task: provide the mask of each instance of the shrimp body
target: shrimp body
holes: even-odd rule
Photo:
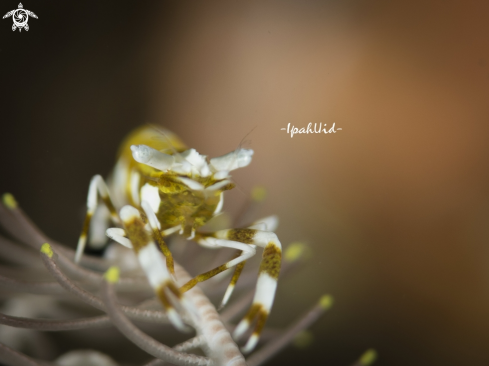
[[[249,352],[254,348],[273,304],[281,262],[281,243],[273,232],[277,220],[273,217],[265,219],[246,228],[230,229],[213,232],[199,232],[202,226],[221,211],[223,204],[223,192],[236,186],[231,182],[229,173],[233,170],[246,166],[251,162],[253,150],[240,148],[225,155],[208,160],[194,149],[188,149],[178,137],[169,131],[150,127],[141,127],[132,132],[122,144],[109,186],[99,174],[93,177],[89,187],[86,218],[78,244],[75,261],[80,261],[87,239],[89,228],[99,203],[103,202],[108,209],[112,222],[120,227],[107,228],[106,235],[115,241],[134,250],[144,271],[174,326],[182,330],[186,327],[176,309],[175,302],[179,302],[190,313],[190,307],[183,294],[196,285],[230,268],[236,268],[221,305],[227,303],[246,261],[256,253],[256,245],[263,248],[263,256],[258,277],[257,288],[251,309],[235,329],[235,338],[240,338],[256,320],[254,331],[242,351]],[[238,249],[240,253],[231,260],[192,279],[179,288],[175,282],[173,257],[163,238],[177,232],[205,247],[219,248],[224,247]]]
[[[174,134],[166,130],[155,130],[154,128],[142,127],[130,134],[123,143],[119,152],[119,157],[114,172],[114,179],[110,190],[114,195],[114,200],[119,202],[118,206],[129,204],[140,208],[141,201],[146,200],[156,214],[162,230],[173,228],[179,226],[183,235],[189,235],[210,220],[222,207],[222,192],[235,186],[227,179],[228,175],[221,174],[216,176],[216,171],[211,171],[205,159],[206,157],[199,154],[193,149],[188,149],[182,141]],[[139,151],[147,147],[172,157],[174,162],[165,170],[161,170],[133,159],[133,151]]]

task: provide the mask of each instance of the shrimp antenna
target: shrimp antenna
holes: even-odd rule
[[[171,142],[170,138],[166,135],[165,131],[160,127],[156,125],[148,123],[147,125],[156,132],[160,134],[166,141],[168,143],[169,147],[173,152],[174,154],[178,154],[178,153]],[[154,139],[158,138],[155,135]],[[160,151],[163,152],[165,151]]]
[[[243,138],[240,142],[238,146],[238,149],[242,147],[246,141],[245,139],[259,126],[257,125],[251,129]]]
[[[238,145],[238,147],[235,151],[235,160],[236,158],[236,151],[238,150],[242,148],[242,147],[246,141],[245,139],[259,126],[257,125],[251,129],[242,139]],[[234,181],[236,190],[242,194],[243,196],[248,197],[248,194],[244,192],[239,183]]]
[[[240,149],[241,151],[242,147],[246,141],[246,138],[259,126],[257,125],[251,129],[242,139],[238,145],[237,149],[234,151],[234,155],[233,160],[230,161],[229,166],[232,166],[233,164],[237,159],[237,155]],[[238,186],[237,188],[239,188]]]

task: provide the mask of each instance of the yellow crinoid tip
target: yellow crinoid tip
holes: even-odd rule
[[[4,193],[2,197],[3,204],[10,209],[14,209],[18,206],[17,202],[14,197],[11,193]]]
[[[284,260],[288,262],[292,262],[296,261],[301,258],[304,254],[306,249],[306,245],[304,243],[298,242],[294,242],[287,246],[287,247],[284,254]]]
[[[257,202],[261,202],[265,200],[267,194],[267,190],[262,186],[256,186],[252,189],[251,196],[253,201]]]
[[[51,248],[50,244],[46,243],[45,243],[43,244],[42,245],[40,251],[46,255],[50,258],[52,258],[53,254],[52,248]]]
[[[320,298],[319,303],[320,307],[325,310],[329,309],[333,304],[333,297],[330,295],[324,295]]]
[[[364,366],[368,366],[375,362],[375,361],[377,358],[377,354],[376,350],[372,349],[368,349],[360,358],[359,361],[360,365]]]
[[[105,272],[104,276],[106,280],[110,283],[114,283],[118,282],[119,278],[119,268],[116,266],[112,266]]]

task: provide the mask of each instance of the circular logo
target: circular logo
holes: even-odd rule
[[[22,9],[16,9],[12,15],[13,21],[16,27],[21,28],[25,26],[27,24],[28,20],[28,14],[26,10]]]

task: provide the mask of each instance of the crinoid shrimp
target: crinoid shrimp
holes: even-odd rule
[[[186,308],[184,293],[196,285],[234,266],[234,273],[221,304],[226,304],[232,293],[246,260],[255,255],[257,246],[264,248],[253,302],[250,309],[233,332],[237,340],[255,323],[253,331],[242,352],[250,352],[256,345],[273,303],[281,264],[281,243],[274,232],[277,221],[273,216],[251,226],[203,233],[200,228],[223,210],[223,193],[236,187],[230,178],[230,172],[250,164],[254,150],[241,148],[222,156],[209,159],[192,148],[188,149],[178,137],[169,131],[144,126],[131,133],[122,144],[110,184],[106,184],[100,175],[94,176],[90,182],[87,201],[87,212],[77,248],[75,261],[79,262],[84,251],[91,222],[98,206],[103,203],[108,209],[111,221],[116,227],[106,229],[107,236],[122,245],[133,249],[150,283],[173,325],[180,330],[185,326],[174,302],[178,302]],[[173,258],[164,238],[177,232],[205,247],[222,247],[238,249],[240,254],[235,258],[192,279],[179,288],[175,282]]]

